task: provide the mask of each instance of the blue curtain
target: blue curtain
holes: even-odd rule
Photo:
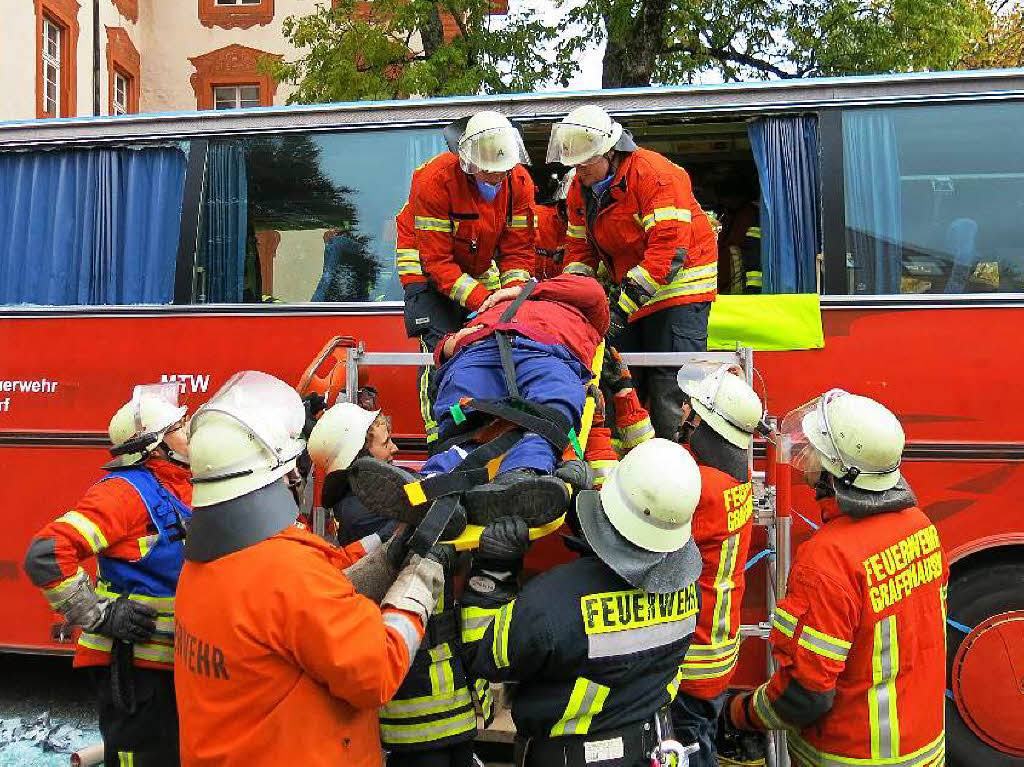
[[[172,302],[186,161],[184,153],[174,147],[135,149],[107,149],[0,154],[0,304],[86,305],[109,304],[166,303]]]
[[[845,201],[848,251],[852,254],[854,272],[848,292],[859,294],[900,294],[902,228],[901,223],[902,202],[899,153],[893,121],[888,114],[871,111],[856,111],[843,114],[843,138]]]
[[[816,117],[768,117],[755,120],[747,126],[761,186],[760,223],[764,293],[816,293],[816,256],[821,247],[819,196],[819,145]]]
[[[242,298],[248,218],[248,187],[245,151],[237,142],[210,144],[207,157],[206,188],[203,206],[203,233],[197,263],[205,269],[205,281],[201,289],[206,302],[240,302]]]

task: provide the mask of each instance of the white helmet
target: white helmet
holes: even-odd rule
[[[326,474],[336,471],[347,469],[364,446],[369,429],[381,411],[369,411],[356,404],[345,402],[333,406],[322,415],[310,434],[307,446],[308,453],[316,468]]]
[[[851,394],[840,389],[833,389],[785,416],[781,430],[783,437],[789,440],[793,454],[791,465],[809,475],[823,469],[848,485],[868,491],[885,491],[894,487],[902,477],[899,470],[905,437],[901,424],[887,408],[872,399]]]
[[[567,200],[569,192],[576,175],[576,170],[574,167],[569,169],[560,181],[555,191],[554,198],[555,202]]]
[[[576,166],[607,153],[617,144],[622,134],[622,126],[613,120],[603,108],[595,105],[584,105],[573,110],[559,123],[553,126],[546,155],[546,163],[558,162],[564,165]]]
[[[686,368],[681,368],[677,376],[677,380],[682,391],[690,397],[690,404],[703,421],[718,434],[735,446],[745,450],[750,446],[753,434],[763,415],[763,407],[755,391],[742,379],[731,372],[728,365],[720,365],[712,372],[696,380],[689,376]]]
[[[653,438],[633,449],[617,464],[600,489],[601,504],[605,514],[620,535],[641,548],[655,552],[667,552],[679,550],[691,539],[691,520],[700,497],[701,483],[699,469],[689,452],[680,445],[662,438]]]
[[[475,114],[470,118],[463,133],[458,142],[458,152],[461,168],[468,174],[480,172],[508,172],[518,164],[529,164],[529,159],[520,134],[505,116],[493,111],[483,111]]]
[[[134,387],[132,399],[118,410],[109,421],[108,431],[115,459],[107,464],[107,468],[132,465],[140,462],[161,443],[165,434],[183,419],[187,412],[187,407],[179,405],[179,384],[169,382],[161,384],[139,385]],[[124,452],[126,448],[132,452]]]
[[[294,389],[273,376],[257,371],[244,371],[234,375],[191,419],[189,444],[194,486],[193,507],[202,507],[224,502],[269,485],[289,472],[304,448],[300,435],[305,421],[305,414],[301,399]]]

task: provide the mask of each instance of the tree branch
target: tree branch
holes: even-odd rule
[[[666,47],[663,54],[682,53],[693,55],[705,55],[722,62],[729,61],[751,67],[759,70],[777,75],[780,79],[791,79],[796,76],[792,73],[786,71],[775,65],[756,57],[733,50],[714,47],[706,45],[699,48],[682,44]]]

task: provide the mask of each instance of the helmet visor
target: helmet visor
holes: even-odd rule
[[[187,409],[179,403],[180,385],[174,382],[165,382],[158,384],[137,385],[133,388],[132,409],[136,436],[147,432],[164,432],[183,418]]]
[[[297,392],[279,379],[258,371],[244,371],[235,374],[191,419],[190,432],[194,433],[205,412],[217,412],[225,414],[242,424],[264,447],[276,460],[279,466],[298,457],[305,445],[299,437],[305,422],[304,408]]]
[[[606,153],[615,145],[621,133],[621,126],[613,121],[608,131],[603,131],[595,127],[576,123],[561,122],[554,125],[550,135],[546,156],[546,163],[559,163],[569,166],[581,165]]]
[[[515,128],[499,126],[480,131],[471,135],[464,135],[458,144],[458,153],[462,169],[469,174],[481,172],[496,173],[508,172],[518,164],[529,164],[530,160],[521,136]]]

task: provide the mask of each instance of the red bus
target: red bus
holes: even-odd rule
[[[775,294],[819,294],[823,341],[805,333],[760,346],[755,361],[770,413],[781,414],[834,385],[881,400],[899,414],[908,435],[904,472],[939,530],[953,566],[949,603],[947,720],[951,764],[1019,764],[1024,754],[1024,516],[1017,493],[1024,484],[1024,418],[1018,410],[1022,387],[1014,382],[1024,359],[1024,70],[1009,70],[367,103],[0,124],[0,508],[5,530],[0,542],[0,649],[36,653],[69,651],[60,620],[22,574],[20,564],[30,536],[44,523],[71,507],[106,459],[106,422],[138,382],[176,380],[195,405],[239,369],[256,368],[295,382],[328,337],[344,333],[362,340],[370,351],[414,351],[403,326],[394,250],[394,216],[405,199],[412,169],[444,148],[440,127],[481,107],[502,110],[522,128],[542,195],[554,182],[542,159],[551,123],[582,103],[599,103],[626,125],[640,145],[660,151],[689,170],[704,207],[722,214],[737,202],[758,207],[762,237],[763,296],[734,297],[753,330],[766,321]],[[424,450],[412,369],[380,367],[366,370],[394,418],[402,449],[413,457]],[[747,640],[743,681],[754,682],[765,657],[760,640]],[[760,586],[750,588],[750,620],[763,619]],[[554,545],[540,548],[534,566],[544,566]],[[808,497],[795,494],[796,509],[807,515]],[[745,340],[744,330],[731,329],[723,340]],[[810,529],[797,518],[796,542]]]

